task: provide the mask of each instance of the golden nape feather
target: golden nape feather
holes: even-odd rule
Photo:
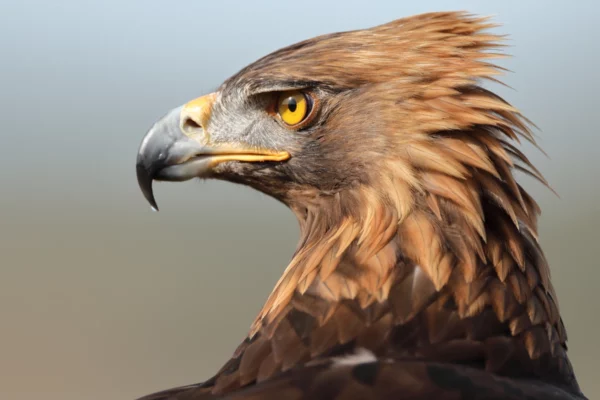
[[[546,184],[541,174],[517,147],[521,138],[534,143],[529,121],[514,107],[481,85],[502,72],[490,59],[499,57],[502,37],[487,31],[496,25],[463,12],[422,14],[369,29],[325,35],[284,48],[253,63],[225,82],[216,92],[176,109],[152,128],[143,142],[138,155],[138,178],[145,195],[154,204],[151,181],[215,178],[249,185],[285,203],[298,217],[302,237],[293,257],[244,340],[227,363],[208,381],[151,395],[143,399],[409,399],[584,399],[567,356],[566,335],[548,265],[537,236],[538,204],[515,180],[514,171],[523,171]]]

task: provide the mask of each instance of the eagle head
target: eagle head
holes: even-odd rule
[[[214,93],[201,97],[173,110],[153,126],[141,144],[137,164],[138,181],[147,199],[156,207],[151,184],[153,180],[179,181],[194,178],[216,178],[249,185],[282,201],[298,212],[304,212],[314,204],[335,195],[353,203],[358,193],[367,190],[384,202],[392,203],[399,213],[406,215],[415,204],[415,195],[428,193],[427,183],[434,186],[449,178],[461,181],[473,176],[472,169],[497,177],[501,173],[493,162],[509,163],[511,153],[501,141],[529,132],[514,108],[478,84],[480,79],[489,79],[498,72],[498,67],[488,63],[499,38],[483,31],[490,26],[485,20],[454,13],[425,15],[407,20],[399,20],[369,29],[321,36],[279,50],[253,63],[228,80]]]

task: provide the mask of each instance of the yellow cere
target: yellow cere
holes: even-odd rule
[[[294,91],[292,92],[285,92],[279,97],[278,104],[278,112],[284,123],[291,126],[299,124],[305,119],[308,109],[307,99],[303,93],[299,91]]]

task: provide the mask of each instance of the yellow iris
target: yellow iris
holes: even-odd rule
[[[291,92],[284,92],[279,98],[277,108],[278,108],[278,112],[281,118],[286,124],[291,126],[299,124],[306,118],[308,111],[308,103],[305,95],[299,91],[293,91]]]

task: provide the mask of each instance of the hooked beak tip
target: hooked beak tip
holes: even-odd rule
[[[152,186],[153,182],[153,176],[143,164],[144,163],[138,163],[137,168],[136,168],[138,184],[145,198],[148,202],[154,211],[159,211],[154,195]]]

